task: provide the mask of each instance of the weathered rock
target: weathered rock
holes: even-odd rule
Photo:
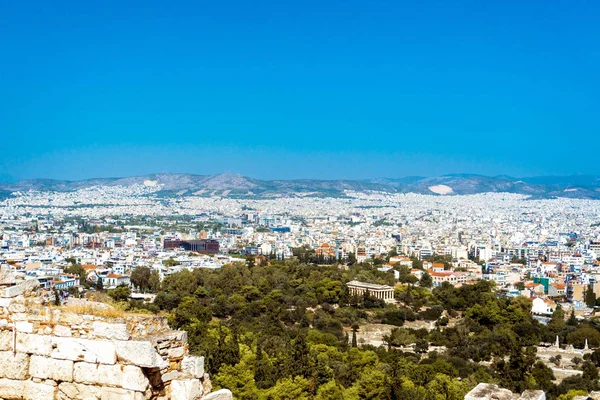
[[[21,286],[23,290],[23,294],[25,297],[29,297],[36,293],[39,289],[40,285],[38,280],[36,279],[28,279],[18,285]]]
[[[120,386],[123,374],[120,365],[106,365],[82,362],[77,362],[74,366],[74,381],[80,383],[113,386]]]
[[[204,357],[194,356],[185,356],[182,361],[181,368],[184,371],[190,373],[193,377],[198,378],[202,378],[204,374]]]
[[[170,385],[171,391],[171,400],[194,400],[201,397],[203,392],[203,388],[198,379],[186,379],[184,380],[173,380]]]
[[[29,378],[28,377],[29,357],[24,353],[17,353],[15,354],[11,351],[2,351],[0,354],[0,377],[3,378],[22,380]]]
[[[24,289],[22,285],[17,285],[15,286],[11,286],[4,288],[0,291],[0,297],[9,298],[17,297],[18,296],[24,293]]]
[[[67,360],[59,360],[33,355],[35,356],[31,356],[29,367],[29,374],[33,377],[44,379],[48,379],[66,382],[73,382],[73,361]]]
[[[0,330],[0,351],[5,351],[12,350],[13,344],[13,333],[10,331],[6,330],[2,330],[1,332]]]
[[[23,398],[27,400],[53,400],[57,387],[55,386],[42,383],[36,383],[32,381],[25,381],[24,389],[23,394]]]
[[[212,392],[212,383],[210,377],[208,373],[205,373],[203,378],[202,383],[204,389],[204,393],[208,393]]]
[[[8,308],[8,311],[12,313],[23,313],[27,311],[25,304],[13,302]]]
[[[15,322],[15,328],[17,332],[29,333],[33,333],[33,325],[31,322],[25,321],[17,321],[19,322]]]
[[[25,384],[26,381],[18,380],[13,380],[1,378],[0,381],[0,398],[5,399],[21,399],[24,392]]]
[[[209,394],[203,397],[202,396],[202,400],[233,400],[233,396],[231,391],[227,389],[222,389],[215,392]]]
[[[54,328],[54,334],[55,336],[64,337],[72,337],[72,333],[71,328],[68,327],[63,325],[56,325]]]
[[[102,389],[96,386],[74,383],[69,383],[65,382],[58,385],[58,391],[57,398],[60,400],[97,400],[101,398],[102,394]]]
[[[0,267],[0,285],[14,285],[16,282],[16,274],[11,266],[3,265],[1,266]]]
[[[124,389],[128,389],[143,392],[149,387],[149,381],[140,368],[136,366],[130,366],[128,365],[123,368],[123,376],[121,385]]]
[[[185,348],[183,347],[177,347],[169,350],[168,355],[170,359],[182,359],[185,353]]]
[[[153,346],[151,342],[145,341],[115,341],[117,358],[121,362],[147,368],[164,368],[168,366],[165,360],[164,361]]]
[[[117,340],[129,340],[130,334],[126,324],[114,323],[116,324],[102,322],[98,321],[94,321],[93,326],[93,333],[96,338],[104,339]]]
[[[52,342],[54,349],[51,354],[51,358],[75,361],[83,361],[91,363],[111,364],[115,364],[116,360],[116,354],[114,342],[109,341],[72,338],[53,337]]]
[[[46,356],[50,356],[52,349],[52,340],[50,336],[34,334],[21,333],[17,333],[16,338],[16,351],[31,354]]]
[[[148,388],[149,382],[139,367],[134,366],[108,365],[80,362],[75,364],[74,371],[74,380],[79,383],[98,385],[114,386],[143,392]]]
[[[142,393],[124,389],[116,388],[103,388],[102,393],[101,400],[143,400],[144,396]]]

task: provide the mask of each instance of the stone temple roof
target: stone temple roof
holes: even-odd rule
[[[386,285],[382,285],[362,282],[354,280],[347,283],[347,286],[356,287],[365,289],[370,290],[393,290],[393,287]]]

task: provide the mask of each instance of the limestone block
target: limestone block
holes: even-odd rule
[[[33,324],[27,321],[17,321],[19,322],[15,322],[15,328],[17,332],[29,333],[33,333]]]
[[[81,362],[75,363],[74,372],[74,380],[79,383],[97,385],[114,386],[143,392],[148,388],[149,382],[139,367],[132,366],[108,365]]]
[[[0,377],[5,378],[23,380],[28,378],[29,357],[24,353],[17,353],[15,354],[11,351],[2,351],[0,354]]]
[[[0,398],[5,399],[21,399],[24,391],[25,385],[25,381],[17,380],[13,380],[1,378],[0,381]]]
[[[33,355],[30,360],[29,370],[30,376],[44,379],[50,379],[60,381],[69,382],[73,382],[73,361],[67,360],[59,360]]]
[[[20,333],[16,333],[16,351],[31,354],[46,356],[50,356],[52,350],[52,346],[51,337],[43,335]]]
[[[136,366],[132,366],[128,365],[123,368],[123,376],[121,385],[124,389],[128,389],[142,392],[146,390],[149,385],[149,381],[140,368]]]
[[[188,355],[183,358],[181,366],[181,369],[189,373],[196,378],[202,378],[204,374],[204,357]]]
[[[0,268],[0,284],[3,285],[12,285],[16,283],[16,274],[11,266],[3,265]]]
[[[231,391],[227,389],[222,389],[215,392],[211,393],[206,396],[202,397],[202,400],[233,400],[233,396]]]
[[[182,347],[175,347],[177,348],[170,349],[168,353],[170,359],[180,359],[184,356],[185,352],[185,349]]]
[[[208,373],[205,373],[202,380],[202,384],[204,389],[204,393],[208,393],[212,392],[212,383],[210,377]]]
[[[101,400],[143,400],[144,396],[142,393],[124,389],[116,388],[103,388],[101,398]]]
[[[51,355],[51,358],[75,361],[83,361],[91,363],[111,364],[115,364],[116,360],[116,354],[114,342],[109,341],[71,338],[55,337],[51,339],[54,348]]]
[[[166,383],[174,380],[181,379],[187,379],[191,378],[191,375],[183,373],[179,371],[175,370],[173,370],[160,375],[161,381],[162,383]]]
[[[68,327],[63,325],[56,325],[54,329],[54,334],[55,336],[64,337],[71,337],[72,333],[71,328]]]
[[[126,324],[122,323],[123,324],[118,323],[112,324],[99,321],[94,321],[92,326],[94,337],[99,338],[114,340],[129,340],[130,334]]]
[[[24,289],[22,285],[17,285],[15,286],[10,286],[5,288],[0,291],[0,297],[7,298],[11,298],[16,297],[24,293]]]
[[[56,392],[57,388],[56,386],[49,385],[42,383],[36,383],[32,381],[26,381],[24,387],[23,398],[27,400],[53,400]]]
[[[74,381],[80,383],[97,385],[120,386],[122,379],[123,373],[120,365],[108,365],[80,362],[74,364]]]
[[[3,330],[1,331],[0,332],[0,351],[5,351],[12,350],[13,344],[13,335],[11,331],[7,330]]]
[[[102,389],[98,387],[83,384],[64,382],[59,384],[57,398],[60,400],[97,400],[101,398],[102,394]]]
[[[202,386],[198,379],[187,379],[183,380],[173,380],[170,385],[171,391],[171,400],[194,400],[201,397],[203,392]]]
[[[0,307],[7,308],[12,304],[13,300],[12,298],[0,298]]]
[[[23,313],[27,311],[25,304],[13,302],[8,308],[8,311],[11,313]]]
[[[115,341],[117,358],[121,362],[147,368],[164,368],[168,365],[157,352],[150,341]]]
[[[37,295],[38,290],[40,286],[39,281],[36,279],[28,279],[23,282],[19,283],[19,284],[23,289],[23,293],[25,297],[29,297],[33,295]]]

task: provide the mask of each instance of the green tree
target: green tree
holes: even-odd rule
[[[585,292],[585,302],[588,307],[593,308],[596,304],[596,296],[591,286],[592,285],[588,285]]]
[[[330,380],[330,381],[320,386],[315,397],[315,400],[344,400],[344,396],[342,388],[336,384],[335,380]]]
[[[126,301],[129,297],[131,295],[131,291],[129,287],[126,285],[120,285],[113,289],[108,291],[108,295],[116,301]]]
[[[131,282],[134,286],[140,290],[145,290],[149,289],[149,284],[151,273],[150,268],[144,266],[138,267],[133,270],[130,278]]]
[[[419,282],[420,286],[428,288],[430,288],[433,286],[433,282],[431,276],[426,272],[424,272]]]

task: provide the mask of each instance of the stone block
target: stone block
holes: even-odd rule
[[[71,338],[55,337],[51,339],[54,348],[51,355],[51,358],[75,361],[83,361],[91,363],[111,364],[115,364],[116,360],[116,354],[114,342],[109,341]]]
[[[5,399],[21,399],[23,395],[25,388],[25,381],[17,380],[13,380],[1,378],[0,381],[0,398]]]
[[[11,331],[7,330],[3,330],[1,331],[0,332],[0,351],[5,351],[12,350],[13,346],[13,334]]]
[[[202,385],[198,379],[186,379],[184,380],[175,380],[171,381],[170,387],[171,391],[171,400],[194,400],[201,397],[203,393]]]
[[[140,367],[131,366],[109,365],[87,363],[83,362],[75,363],[74,370],[74,380],[78,383],[96,385],[122,387],[123,388],[143,392],[148,388],[149,382]]]
[[[204,357],[194,356],[190,355],[184,357],[182,361],[181,369],[186,372],[190,373],[194,378],[202,378],[204,374]]]
[[[11,313],[23,313],[27,311],[25,304],[21,303],[14,302],[8,307],[8,311]]]
[[[12,298],[0,298],[0,307],[7,308],[12,304],[13,300]]]
[[[64,382],[60,384],[59,383],[58,388],[57,399],[62,400],[97,400],[101,398],[102,394],[102,388],[94,386],[82,384],[66,382]]]
[[[72,333],[71,328],[63,325],[56,325],[54,329],[54,335],[60,337],[71,337]]]
[[[25,321],[17,321],[19,322],[15,322],[15,330],[18,332],[29,333],[33,333],[33,325],[31,322]]]
[[[31,357],[29,365],[29,374],[33,377],[44,379],[49,379],[58,381],[69,382],[73,382],[73,361],[67,360],[58,360],[34,355]]]
[[[21,285],[17,285],[15,286],[11,286],[4,288],[0,291],[0,297],[7,298],[13,298],[18,296],[24,293],[24,289]]]
[[[20,333],[16,333],[16,351],[31,354],[46,356],[50,356],[52,349],[52,338],[49,336],[34,334]]]
[[[140,367],[127,365],[123,369],[123,376],[121,386],[125,389],[136,390],[134,391],[144,392],[148,388],[149,384],[149,380],[144,374]]]
[[[161,357],[153,346],[151,342],[145,341],[115,341],[117,359],[121,362],[141,367],[152,368],[165,368],[168,364]]]
[[[27,354],[23,353],[14,353],[11,351],[2,351],[0,354],[0,377],[11,379],[24,380],[28,378],[28,374],[29,358]]]
[[[26,381],[24,387],[23,395],[23,399],[28,400],[54,400],[57,387],[55,386],[42,383],[36,383],[32,381]]]
[[[106,339],[113,340],[129,340],[130,334],[126,324],[122,323],[107,323],[99,321],[94,321],[92,326],[93,334],[96,338]]]
[[[80,362],[74,363],[74,381],[80,383],[95,385],[120,386],[121,384],[123,373],[120,365],[108,365]]]
[[[101,400],[144,400],[144,396],[142,393],[124,389],[116,388],[103,388],[101,398]]]
[[[12,267],[6,265],[2,265],[0,268],[0,285],[12,285],[16,283],[16,274]]]
[[[182,359],[185,353],[185,349],[182,347],[177,347],[169,350],[168,355],[170,359]]]
[[[233,400],[233,396],[231,391],[227,389],[222,389],[215,392],[209,394],[203,397],[202,396],[202,400]]]

